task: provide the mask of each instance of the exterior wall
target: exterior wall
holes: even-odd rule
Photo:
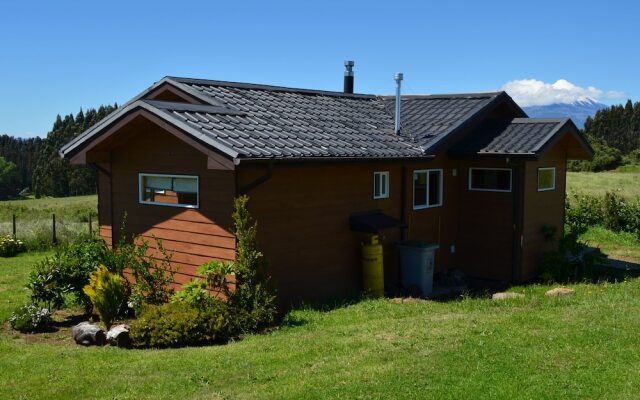
[[[513,167],[506,163],[506,158],[487,160],[461,160],[458,164],[457,192],[458,200],[458,230],[456,250],[458,267],[469,276],[500,280],[511,280],[513,256],[512,248],[513,244],[513,213],[514,195],[517,183],[517,174]],[[512,168],[512,192],[497,192],[473,191],[469,190],[469,168]]]
[[[377,209],[396,218],[400,217],[400,164],[370,163],[297,163],[293,164],[279,164],[274,167],[271,179],[249,191],[249,208],[258,225],[258,237],[260,248],[269,262],[269,272],[278,291],[279,301],[283,307],[302,302],[321,302],[355,295],[361,288],[360,245],[369,236],[350,231],[349,218],[352,213]],[[386,283],[391,286],[397,279],[397,272],[392,244],[399,240],[399,229],[392,229],[384,232],[381,239],[384,246]],[[388,199],[373,199],[373,171],[390,171],[390,195]],[[266,174],[264,166],[241,165],[238,174],[240,188]]]
[[[524,223],[522,234],[522,248],[523,252],[520,281],[526,281],[537,277],[537,267],[543,252],[556,248],[559,238],[563,237],[564,221],[564,213],[566,186],[566,141],[560,141],[555,147],[548,151],[544,158],[534,162],[526,162],[525,169]],[[537,173],[539,167],[556,167],[556,187],[554,191],[548,191],[538,192],[537,187]],[[541,231],[544,224],[556,227],[556,240],[552,243],[546,243]]]
[[[231,217],[235,192],[235,177],[233,171],[208,170],[206,156],[145,120],[139,120],[117,135],[127,138],[110,150],[111,179],[101,172],[99,206],[101,235],[109,243],[117,243],[123,217],[126,212],[126,230],[128,238],[133,234],[141,235],[154,245],[153,235],[162,240],[163,247],[173,253],[172,263],[179,271],[174,278],[177,284],[187,283],[194,277],[198,266],[215,258],[233,260],[235,256],[235,238],[231,232],[232,222]],[[138,203],[138,176],[140,172],[194,175],[199,176],[199,208],[194,209]],[[157,250],[152,249],[152,254],[158,254]],[[112,197],[112,207],[110,203],[109,193]]]

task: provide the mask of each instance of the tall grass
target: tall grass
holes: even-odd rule
[[[96,195],[62,198],[48,198],[4,201],[0,202],[0,234],[12,234],[12,217],[16,215],[16,237],[24,241],[29,250],[40,250],[50,248],[53,244],[52,214],[56,215],[56,238],[58,243],[63,244],[73,241],[80,235],[89,231],[88,221],[91,215],[94,230],[98,228],[97,219],[97,197]]]

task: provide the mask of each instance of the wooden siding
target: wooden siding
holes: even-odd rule
[[[458,233],[456,250],[458,266],[469,276],[500,280],[510,280],[512,272],[513,220],[513,192],[497,192],[471,191],[468,187],[470,168],[510,168],[505,158],[492,160],[468,160],[460,161],[458,165]],[[512,171],[512,183],[517,179],[517,174]]]
[[[559,238],[563,237],[564,221],[564,211],[566,187],[566,154],[569,137],[566,137],[548,151],[544,157],[537,161],[527,162],[525,168],[526,180],[524,202],[524,224],[522,234],[522,249],[523,253],[520,280],[525,281],[535,278],[538,274],[538,267],[543,253],[556,248]],[[540,167],[556,167],[556,190],[539,192],[537,188],[537,172]],[[556,240],[552,243],[545,242],[541,229],[545,224],[556,228]]]
[[[101,173],[100,186],[100,215],[101,237],[117,242],[123,217],[126,213],[126,232],[128,237],[133,234],[140,235],[148,241],[152,247],[150,254],[159,258],[159,253],[155,248],[154,237],[161,240],[164,248],[172,254],[173,265],[179,270],[174,279],[178,285],[185,283],[194,278],[198,266],[213,259],[233,260],[235,256],[235,239],[231,231],[232,222],[231,217],[235,192],[234,171],[207,170],[207,156],[142,118],[138,118],[119,132],[114,139],[117,145],[110,149],[111,179]],[[139,203],[138,176],[140,172],[195,175],[200,177],[200,207],[196,209]],[[109,201],[106,192],[113,196],[112,216],[106,205]]]

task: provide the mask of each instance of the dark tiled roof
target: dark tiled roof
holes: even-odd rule
[[[481,125],[451,150],[451,154],[466,155],[516,154],[535,154],[558,132],[566,125],[570,123],[570,119],[547,119],[515,118],[511,120],[487,122]]]
[[[500,93],[481,93],[479,94],[442,95],[408,96],[403,96],[401,114],[401,129],[404,135],[408,135],[427,149],[456,127],[478,111],[496,97]],[[385,100],[390,110],[394,109],[394,96],[386,96]]]
[[[496,93],[472,95],[416,96],[403,96],[402,135],[394,134],[393,97],[380,97],[368,95],[346,95],[342,93],[225,82],[179,78],[170,78],[205,96],[213,103],[246,113],[245,117],[234,118],[218,116],[209,121],[202,121],[201,128],[217,139],[234,148],[244,157],[300,157],[307,156],[324,157],[413,157],[425,155],[430,144],[441,135],[445,135],[448,130],[464,121],[480,107],[495,97]],[[188,113],[175,113],[181,118],[188,118]]]
[[[299,89],[263,85],[168,77],[162,80],[126,104],[105,120],[66,145],[60,152],[65,157],[80,150],[88,140],[126,113],[142,108],[157,115],[196,138],[201,142],[234,158],[408,158],[431,157],[435,151],[430,152],[431,147],[476,116],[500,97],[509,98],[502,93],[408,96],[402,98],[402,127],[400,136],[394,132],[394,97]],[[171,102],[147,100],[145,96],[160,85],[170,84],[204,104],[199,105]]]

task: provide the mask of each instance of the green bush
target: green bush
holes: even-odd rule
[[[47,329],[52,324],[52,319],[50,311],[46,308],[42,308],[33,304],[26,304],[15,311],[9,319],[12,329],[24,332],[35,332]]]
[[[159,258],[151,257],[148,253],[150,246],[146,239],[139,237],[133,239],[132,243],[120,243],[113,251],[110,262],[114,269],[120,271],[127,270],[132,276],[129,299],[129,307],[135,311],[136,315],[140,312],[143,305],[159,305],[169,302],[175,290],[171,287],[175,273],[175,269],[171,264],[171,254],[163,246],[161,240],[155,238],[155,247],[160,254]]]
[[[57,249],[53,256],[47,258],[38,264],[30,276],[27,287],[32,291],[32,300],[45,302],[54,308],[60,308],[64,303],[64,294],[69,293],[74,295],[77,303],[83,305],[86,311],[90,312],[92,305],[90,300],[83,291],[84,286],[88,283],[90,274],[100,265],[105,263],[108,258],[109,249],[103,240],[97,236],[83,235],[76,241],[67,246],[62,246]]]
[[[183,303],[191,307],[202,310],[207,309],[210,305],[217,300],[209,294],[207,281],[202,279],[194,279],[190,282],[183,285],[181,289],[174,294],[171,299],[171,303]]]
[[[236,260],[233,268],[236,280],[235,289],[229,292],[226,284],[221,290],[227,290],[228,303],[240,330],[245,333],[258,331],[273,323],[277,312],[275,300],[275,296],[269,287],[269,278],[266,272],[266,261],[257,246],[257,224],[253,221],[247,208],[248,196],[242,196],[235,199],[234,206],[234,212],[232,216],[234,223],[234,233],[236,237]]]
[[[160,305],[144,305],[139,317],[131,323],[130,335],[134,345],[138,347],[152,347],[156,348],[169,347],[177,347],[210,343],[215,342],[225,342],[230,336],[229,314],[226,305],[220,301],[204,310],[199,310],[184,303],[176,302]]]
[[[24,243],[20,240],[16,239],[10,235],[4,235],[0,237],[0,257],[13,257],[27,250]]]
[[[559,250],[545,253],[542,258],[540,279],[544,282],[550,283],[553,282],[563,283],[574,282],[585,280],[596,280],[600,278],[597,267],[606,261],[606,257],[597,249],[591,249],[578,239],[578,235],[574,232],[568,232],[560,242]]]
[[[579,234],[585,232],[589,227],[601,224],[603,217],[602,202],[600,198],[595,196],[575,194],[567,198],[565,205],[565,222],[571,231]]]
[[[569,230],[579,234],[585,232],[590,226],[602,226],[615,232],[623,231],[633,233],[640,237],[640,197],[633,200],[628,200],[624,198],[617,192],[609,191],[602,197],[590,195],[574,195],[567,199],[565,217],[565,222]]]
[[[622,164],[622,155],[620,150],[605,145],[600,143],[595,142],[591,144],[594,151],[594,156],[592,160],[584,160],[580,161],[572,160],[567,163],[567,167],[569,171],[578,172],[596,172],[615,169]]]
[[[90,275],[89,282],[83,289],[84,293],[88,296],[92,303],[101,320],[105,325],[107,331],[111,328],[112,322],[116,316],[123,302],[125,294],[124,278],[114,273],[109,272],[105,266],[101,265]]]

